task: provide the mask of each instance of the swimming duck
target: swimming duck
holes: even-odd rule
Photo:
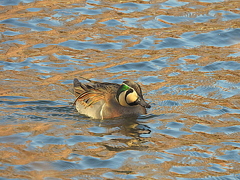
[[[80,82],[75,78],[73,82],[74,88],[74,94],[76,97],[74,104],[78,112],[85,115],[95,119],[106,119],[124,116],[137,116],[142,114],[146,114],[146,108],[152,107],[147,103],[146,103],[143,97],[142,92],[140,85],[133,81],[124,81],[120,86],[120,84],[104,82],[98,82],[83,78],[91,83],[84,84]]]

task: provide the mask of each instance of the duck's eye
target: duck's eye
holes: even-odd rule
[[[133,93],[133,89],[129,89],[128,91],[127,89],[126,96],[127,98],[128,94]]]

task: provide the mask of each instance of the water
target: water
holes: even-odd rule
[[[177,0],[150,1],[96,1],[92,0],[63,2],[24,0],[14,1],[2,0],[0,22],[1,31],[0,52],[0,77],[1,81],[0,96],[0,179],[52,179],[120,179],[205,180],[240,180],[239,164],[240,142],[239,138],[240,128],[240,83],[239,79],[240,62],[240,24],[240,3],[236,0],[181,1]],[[146,116],[141,116],[137,119],[116,119],[101,121],[79,115],[71,104],[75,99],[68,90],[72,87],[72,80],[80,75],[94,80],[120,83],[127,78],[141,83],[146,101],[152,105]]]

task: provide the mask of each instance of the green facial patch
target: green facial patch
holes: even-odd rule
[[[125,84],[124,84],[122,84],[120,88],[120,92],[126,91],[127,90],[131,88],[127,85]]]
[[[119,88],[116,95],[116,96],[118,100],[119,95],[123,92],[127,90],[131,89],[129,86],[123,83]]]

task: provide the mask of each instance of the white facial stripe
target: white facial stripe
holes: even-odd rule
[[[128,91],[124,91],[121,93],[120,94],[118,98],[120,98],[118,100],[120,105],[125,106],[129,106],[126,101],[125,99],[126,93]]]
[[[128,94],[126,98],[126,100],[127,102],[125,103],[129,104],[134,102],[138,99],[138,95],[134,89],[133,90],[132,88],[133,92]]]
[[[118,101],[121,106],[132,106],[134,102],[136,102],[139,97],[136,91],[134,90],[136,89],[131,88],[129,89],[128,89],[120,93],[118,97]],[[129,86],[124,83],[123,84],[127,86]]]

